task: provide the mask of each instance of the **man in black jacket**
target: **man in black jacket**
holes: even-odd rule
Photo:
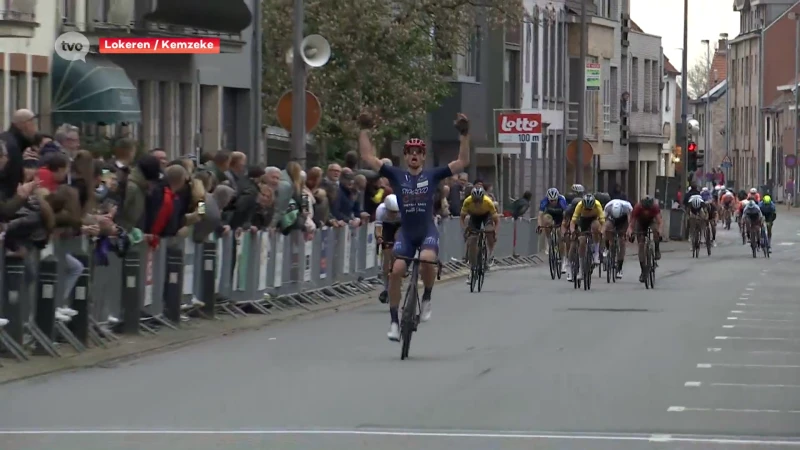
[[[0,140],[4,141],[8,155],[8,161],[4,169],[0,174],[0,193],[4,199],[13,197],[16,192],[17,186],[24,181],[23,152],[32,145],[37,132],[36,115],[31,111],[26,109],[22,109],[15,112],[12,116],[12,123],[8,130],[0,134]]]

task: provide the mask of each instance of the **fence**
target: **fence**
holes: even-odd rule
[[[194,318],[215,320],[221,315],[238,318],[253,314],[273,314],[293,308],[310,309],[317,305],[372,291],[381,272],[374,223],[354,228],[323,228],[308,236],[298,232],[288,236],[269,231],[212,237],[202,243],[176,238],[166,239],[154,250],[143,244],[132,247],[123,259],[109,253],[107,265],[99,265],[90,241],[86,238],[55,241],[42,251],[22,257],[0,256],[0,268],[5,275],[0,280],[0,315],[9,321],[0,328],[0,351],[21,361],[27,360],[30,354],[60,357],[64,348],[55,342],[65,343],[77,352],[84,352],[89,346],[104,347],[119,339],[117,334],[155,334],[164,329],[180,329],[181,322]],[[536,223],[530,219],[503,218],[497,233],[496,258],[500,266],[513,266],[534,263],[537,251]],[[457,218],[440,221],[440,257],[446,273],[465,269],[463,232]],[[63,262],[68,253],[84,265],[73,290],[63,303],[68,267]],[[71,307],[72,318],[56,311]]]

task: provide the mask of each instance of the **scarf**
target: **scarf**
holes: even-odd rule
[[[174,195],[170,188],[165,186],[163,189],[163,199],[161,207],[152,226],[152,230],[151,231],[154,238],[150,243],[150,247],[154,249],[158,246],[160,239],[159,237],[169,223],[171,217],[174,209]]]

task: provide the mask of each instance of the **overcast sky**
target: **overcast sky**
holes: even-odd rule
[[[683,45],[683,0],[630,0],[631,17],[646,33],[661,36],[663,51],[677,69],[681,70],[681,49]],[[733,0],[689,0],[688,62],[690,67],[695,60],[705,54],[707,48],[700,41],[706,39],[712,41],[712,46],[718,40],[720,33],[728,33],[731,39],[739,34],[739,14],[733,11]]]

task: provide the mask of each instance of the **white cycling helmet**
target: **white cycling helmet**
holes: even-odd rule
[[[703,187],[701,191],[702,192],[707,192],[709,191],[708,187]]]
[[[397,200],[396,195],[392,194],[387,196],[384,200],[384,205],[388,211],[397,212],[399,212],[399,206]]]
[[[693,196],[690,200],[690,203],[693,208],[697,209],[701,208],[704,202],[703,201],[701,197],[697,196]]]
[[[611,213],[612,217],[616,218],[620,218],[623,214],[623,211],[622,204],[618,202],[617,202],[612,205],[611,209]]]
[[[755,188],[751,188],[749,192],[751,194],[757,194],[757,189]]]
[[[573,192],[577,194],[581,194],[584,193],[585,189],[582,184],[573,184],[571,188]]]
[[[549,188],[547,192],[547,196],[548,200],[553,201],[557,200],[559,197],[559,193],[557,189],[555,188]]]

